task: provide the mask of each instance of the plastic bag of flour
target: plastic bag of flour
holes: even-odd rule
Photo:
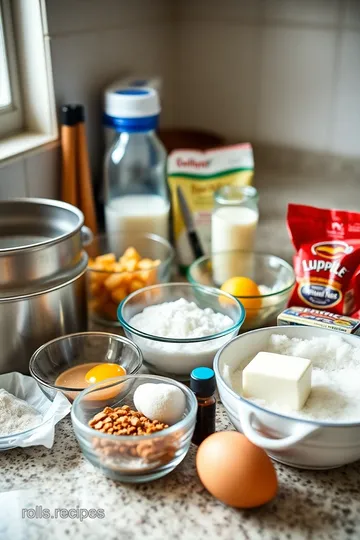
[[[205,151],[189,150],[175,150],[168,157],[168,181],[171,194],[173,217],[173,239],[176,249],[180,268],[184,270],[198,257],[200,252],[209,253],[211,241],[211,216],[214,205],[214,193],[221,187],[225,185],[235,185],[244,186],[252,183],[254,168],[254,164],[252,148],[249,142]]]

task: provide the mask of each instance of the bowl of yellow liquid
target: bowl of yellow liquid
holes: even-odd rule
[[[125,337],[114,334],[99,332],[83,332],[60,337],[41,346],[32,356],[29,365],[30,373],[47,397],[53,399],[57,391],[63,392],[70,401],[74,400],[81,391],[91,386],[116,377],[135,374],[140,370],[143,360],[142,354],[138,346]],[[109,399],[105,391],[103,399]]]
[[[295,283],[295,276],[293,268],[284,260],[274,255],[261,253],[240,251],[226,251],[199,258],[189,267],[187,275],[189,282],[196,285],[200,284],[219,288],[237,298],[242,304],[246,312],[246,317],[240,332],[276,324],[276,319],[286,306]]]

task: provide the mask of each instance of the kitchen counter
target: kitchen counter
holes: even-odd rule
[[[102,538],[106,540],[218,540],[351,540],[360,539],[360,462],[331,471],[301,471],[275,463],[279,481],[279,495],[270,503],[258,509],[244,511],[226,507],[211,496],[200,483],[196,473],[194,460],[196,449],[193,445],[184,461],[168,476],[155,482],[141,485],[119,484],[107,479],[82,456],[72,430],[70,419],[66,418],[57,425],[54,447],[50,450],[40,447],[13,450],[0,453],[0,540],[42,540],[70,538],[82,540]],[[299,176],[295,179],[285,175],[260,173],[256,178],[256,184],[259,189],[261,218],[257,248],[291,260],[292,250],[286,230],[285,217],[287,202],[291,201],[322,206],[352,208],[359,203],[352,197],[358,182],[353,175],[346,184],[335,177],[327,180]],[[35,509],[38,517],[45,508],[54,514],[57,509],[102,509],[105,515],[94,519],[23,517],[24,510]],[[217,414],[217,430],[232,429],[223,407],[219,403]]]
[[[319,540],[348,540],[360,538],[360,462],[331,471],[301,471],[275,463],[279,481],[279,495],[270,503],[258,509],[244,511],[226,507],[211,496],[201,484],[197,476],[194,462],[196,449],[193,445],[184,461],[168,476],[151,483],[140,485],[120,484],[106,478],[82,456],[71,428],[70,418],[65,418],[56,428],[55,444],[51,450],[40,447],[13,450],[0,453],[0,539],[5,540],[94,539],[103,538],[107,540],[198,540],[203,537],[209,540],[296,540],[300,539]],[[104,509],[105,518],[67,519],[22,518],[23,509],[36,509],[39,516],[42,508],[54,513],[56,509]],[[217,415],[217,430],[232,429],[223,407],[219,403]]]

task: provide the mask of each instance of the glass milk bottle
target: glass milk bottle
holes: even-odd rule
[[[252,254],[239,254],[239,251],[253,252],[259,215],[258,208],[258,192],[253,186],[228,186],[221,187],[215,194],[215,206],[212,216],[212,235],[211,248],[213,256],[213,279],[218,286],[225,282],[229,278],[237,276],[246,276],[251,277],[252,271]]]
[[[159,98],[156,90],[148,88],[125,88],[107,96],[107,124],[111,123],[117,135],[105,158],[105,168],[104,172],[105,186],[105,220],[106,230],[109,235],[119,232],[126,233],[129,237],[129,246],[131,243],[131,235],[135,233],[154,233],[168,239],[169,215],[170,205],[166,182],[166,151],[155,133],[158,122],[160,110]]]

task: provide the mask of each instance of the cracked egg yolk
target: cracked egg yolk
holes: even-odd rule
[[[85,378],[86,382],[90,384],[94,384],[103,381],[107,379],[126,375],[126,370],[121,366],[117,364],[111,363],[104,363],[95,366],[86,373]]]

